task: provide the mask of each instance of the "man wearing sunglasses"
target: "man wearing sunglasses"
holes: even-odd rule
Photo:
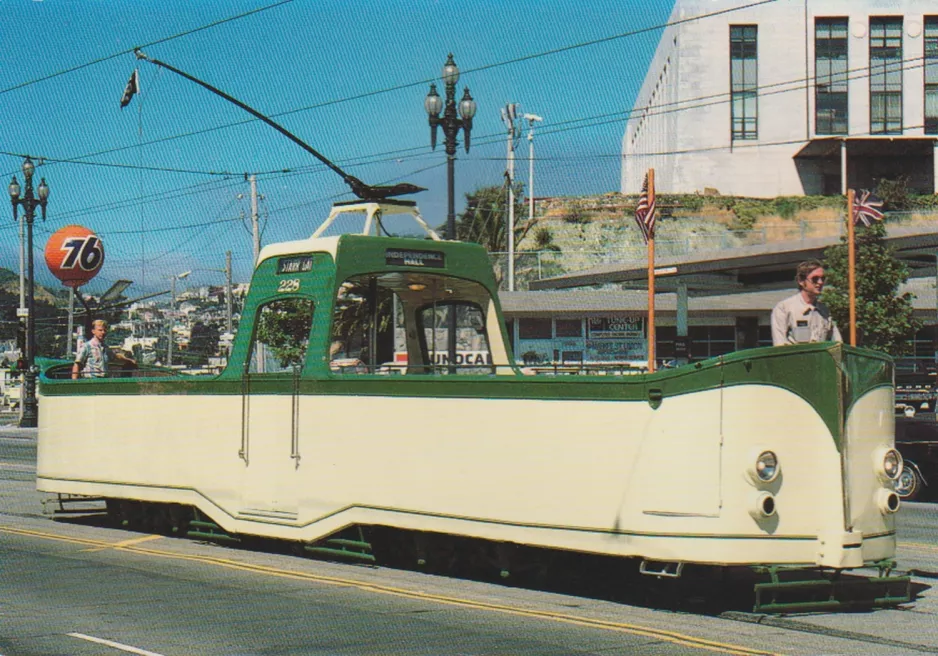
[[[773,345],[778,346],[805,342],[842,341],[838,328],[831,317],[829,308],[817,299],[823,291],[825,280],[823,264],[817,260],[808,260],[798,265],[795,278],[799,289],[798,293],[779,302],[772,311],[771,320]]]

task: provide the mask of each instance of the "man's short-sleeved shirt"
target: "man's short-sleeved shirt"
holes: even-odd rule
[[[788,344],[829,341],[842,341],[838,328],[831,317],[829,308],[819,301],[814,305],[807,303],[800,292],[776,304],[770,319],[774,346]]]
[[[84,377],[103,377],[107,376],[108,368],[113,356],[109,348],[94,338],[85,343],[77,355],[75,362],[81,369],[81,375]]]

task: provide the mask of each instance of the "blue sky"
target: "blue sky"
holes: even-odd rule
[[[432,226],[446,221],[446,168],[442,146],[431,152],[424,102],[430,78],[437,78],[450,51],[463,72],[456,93],[468,86],[478,105],[469,155],[460,147],[456,169],[456,210],[461,211],[466,193],[482,185],[502,184],[507,141],[498,110],[510,101],[544,118],[535,134],[535,195],[591,195],[618,190],[620,145],[625,122],[660,34],[658,30],[512,63],[504,62],[666,23],[672,0],[521,0],[509,3],[486,0],[296,0],[147,47],[144,51],[233,95],[276,120],[351,173],[370,183],[405,180],[429,189],[413,197]],[[120,277],[135,281],[128,294],[168,288],[167,277],[191,269],[191,284],[222,284],[225,250],[232,250],[236,281],[248,281],[252,257],[251,238],[240,214],[250,215],[249,188],[243,173],[258,173],[264,243],[308,237],[325,217],[332,201],[351,199],[342,180],[270,127],[252,119],[248,114],[175,74],[118,53],[277,3],[237,1],[0,0],[0,167],[5,186],[15,172],[22,184],[21,154],[76,162],[47,162],[36,171],[51,187],[47,221],[35,225],[37,281],[56,285],[41,256],[49,234],[72,222],[95,230],[105,243],[106,265],[85,290],[99,293]],[[18,234],[10,212],[0,222],[0,266],[18,271]],[[123,87],[137,66],[143,91],[124,111],[118,108]],[[516,176],[527,183],[527,140],[520,140]],[[615,112],[624,120],[596,121],[582,120]],[[39,82],[44,77],[98,60],[104,60]]]

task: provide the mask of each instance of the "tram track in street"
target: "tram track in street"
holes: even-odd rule
[[[756,624],[821,636],[839,638],[860,643],[907,650],[923,653],[938,654],[938,647],[935,647],[842,629],[822,626],[805,621],[791,618],[735,611],[727,611],[720,614],[719,618],[730,621]]]

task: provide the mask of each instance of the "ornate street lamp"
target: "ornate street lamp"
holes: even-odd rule
[[[454,164],[456,152],[456,137],[461,127],[463,131],[465,151],[469,152],[472,120],[478,109],[466,86],[462,99],[457,106],[455,99],[456,87],[460,73],[451,52],[442,70],[442,78],[445,85],[446,100],[444,106],[435,84],[431,84],[424,106],[428,114],[431,131],[431,146],[435,151],[438,126],[442,126],[445,140],[445,151],[447,155],[447,179],[448,201],[446,237],[452,240],[456,240],[454,186]],[[451,307],[450,324],[448,334],[449,373],[456,373],[456,341],[455,308]]]
[[[454,164],[457,146],[456,137],[461,127],[463,131],[465,152],[469,152],[472,120],[478,109],[466,86],[462,99],[457,104],[455,100],[456,87],[460,74],[459,70],[450,53],[442,71],[442,78],[445,85],[446,100],[444,104],[436,89],[436,84],[431,84],[429,92],[425,99],[424,106],[428,114],[431,131],[431,146],[435,151],[437,138],[437,128],[442,125],[445,141],[445,150],[447,157],[448,210],[447,215],[447,239],[456,239],[454,200]]]
[[[20,423],[20,427],[36,427],[38,423],[38,405],[36,395],[36,383],[37,369],[35,365],[35,309],[34,286],[33,229],[36,206],[40,207],[43,222],[46,218],[46,207],[49,194],[49,188],[43,177],[34,196],[32,182],[35,166],[28,155],[23,162],[22,169],[25,180],[25,194],[20,198],[21,188],[14,174],[9,189],[15,223],[19,218],[19,207],[22,206],[27,230],[27,264],[28,272],[26,332],[26,369],[24,380],[23,412]]]

